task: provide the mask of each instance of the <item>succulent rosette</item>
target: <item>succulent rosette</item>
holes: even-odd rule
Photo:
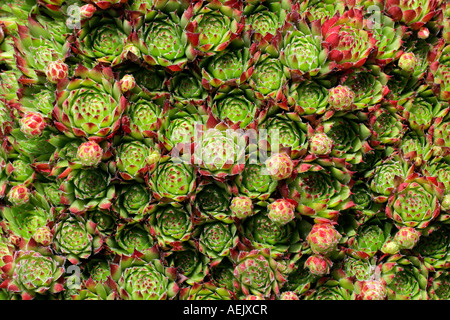
[[[306,154],[308,145],[307,134],[307,124],[296,112],[281,112],[280,113],[270,114],[268,113],[261,117],[258,126],[259,135],[261,142],[266,140],[271,151],[276,152],[281,149],[290,149],[290,157],[293,159],[297,159]]]
[[[240,196],[246,196],[253,200],[259,200],[263,201],[268,199],[271,195],[271,194],[275,192],[278,185],[278,181],[273,178],[268,173],[266,168],[264,164],[252,163],[246,163],[243,171],[234,178],[234,184],[237,189],[237,194]]]
[[[140,221],[144,219],[149,213],[151,213],[155,206],[152,203],[152,195],[148,187],[144,184],[127,184],[129,185],[124,185],[118,190],[116,199],[113,203],[112,209],[119,213],[120,217],[126,220],[131,221]]]
[[[233,263],[229,258],[225,258],[218,264],[211,268],[210,273],[210,278],[212,283],[218,287],[225,288],[231,292],[234,297],[235,295],[235,288],[233,283],[234,279],[234,267]]]
[[[404,159],[410,163],[414,164],[417,168],[425,164],[425,166],[432,157],[433,157],[434,151],[433,145],[429,143],[428,139],[424,136],[416,133],[411,132],[406,134],[403,138],[399,147],[400,150]]]
[[[332,171],[325,167],[300,162],[291,178],[286,181],[286,186],[282,187],[281,191],[284,197],[296,201],[296,209],[299,214],[316,218],[320,217],[328,219],[333,219],[337,218],[341,210],[348,209],[354,205],[350,198],[351,192],[350,187],[339,180],[340,173],[335,177]]]
[[[289,93],[287,97],[287,101],[289,106],[293,106],[295,111],[300,115],[323,114],[326,110],[328,103],[328,90],[326,86],[320,82],[311,80],[306,80],[301,82],[294,82],[289,85]]]
[[[294,252],[299,250],[298,246],[300,241],[299,235],[296,230],[296,225],[294,221],[291,221],[285,224],[280,224],[272,221],[268,215],[267,209],[257,208],[256,212],[253,216],[249,217],[243,221],[241,233],[242,235],[241,240],[243,243],[251,248],[258,249],[269,249],[272,256],[277,259],[281,257],[288,252]]]
[[[372,170],[370,174],[371,178],[370,182],[370,188],[375,194],[374,200],[377,202],[386,202],[393,191],[398,185],[399,179],[404,179],[411,173],[411,167],[408,166],[408,163],[396,155],[381,161],[380,160],[374,170]]]
[[[269,249],[262,249],[258,250],[244,251],[237,252],[233,255],[233,259],[235,262],[234,277],[235,275],[234,283],[236,290],[246,296],[250,295],[254,295],[264,299],[274,296],[279,296],[281,287],[286,281],[286,275],[289,268],[272,258]]]
[[[323,46],[328,49],[328,60],[333,61],[337,64],[338,68],[342,70],[361,67],[366,62],[376,45],[376,41],[371,32],[369,32],[363,29],[364,22],[363,11],[358,9],[350,9],[339,16],[332,17],[322,23],[321,30],[324,41]]]
[[[368,280],[364,281],[358,281],[355,285],[355,291],[357,295],[356,299],[361,300],[385,300],[387,296],[387,290],[381,281],[375,280]]]
[[[414,256],[404,256],[400,254],[396,254],[388,257],[386,261],[382,261],[380,279],[385,284],[387,291],[387,298],[390,300],[428,300],[428,295],[426,290],[429,272],[419,258]]]
[[[390,1],[385,2],[384,8],[385,12],[395,21],[400,21],[405,24],[411,29],[416,31],[420,29],[424,26],[438,13],[439,7],[441,1],[437,0],[426,0],[408,1],[404,0],[396,1]]]
[[[212,221],[196,226],[192,236],[196,241],[196,245],[201,253],[209,258],[211,266],[215,266],[225,257],[230,256],[230,252],[238,245],[239,241],[238,233],[236,225],[219,221]]]
[[[147,173],[152,171],[156,165],[152,160],[152,156],[156,155],[159,159],[159,152],[154,147],[153,141],[149,139],[139,141],[133,140],[124,140],[116,147],[116,165],[120,176],[126,181],[134,180],[143,183]]]
[[[448,300],[449,298],[449,292],[448,287],[449,289],[450,281],[448,271],[438,271],[433,278],[433,281],[431,285],[428,289],[428,295],[430,300]]]
[[[385,242],[386,238],[385,231],[381,227],[376,224],[365,224],[356,230],[356,234],[349,237],[348,242],[348,247],[347,254],[357,259],[366,259],[374,257],[378,252],[381,248]]]
[[[183,244],[191,239],[194,228],[189,206],[179,207],[169,205],[167,206],[158,207],[151,215],[148,220],[150,231],[151,233],[156,239],[160,248],[164,250],[172,250],[174,251],[183,249]]]
[[[443,105],[438,100],[431,92],[431,96],[421,95],[420,94],[416,97],[407,101],[403,105],[403,116],[408,122],[411,129],[418,133],[422,135],[426,133],[429,128],[434,122],[435,119],[443,117],[447,114],[450,109],[448,108],[443,108]]]
[[[118,262],[111,265],[111,273],[112,279],[117,283],[117,290],[120,297],[125,300],[168,300],[173,298],[177,295],[179,288],[175,280],[177,275],[176,268],[170,267],[165,267],[161,261],[157,259],[153,259],[148,262],[135,255],[130,256],[122,256]]]
[[[202,175],[207,176],[211,176],[217,179],[222,180],[231,175],[235,175],[241,173],[245,164],[246,141],[239,130],[234,130],[228,126],[219,123],[213,127],[207,126],[204,131],[199,132],[195,142],[193,157],[193,164],[198,167],[198,172]]]
[[[428,141],[434,144],[435,148],[434,154],[438,156],[442,156],[447,157],[448,153],[450,150],[450,141],[448,134],[450,130],[450,117],[446,116],[447,117],[438,117],[429,129],[428,134]]]
[[[211,99],[202,84],[201,74],[197,67],[193,69],[184,70],[173,75],[173,76],[168,82],[168,88],[171,92],[171,97],[172,105],[182,110],[191,106],[198,107],[204,106]]]
[[[358,180],[350,182],[352,194],[350,198],[354,205],[351,209],[355,214],[356,219],[359,221],[364,222],[374,217],[378,214],[382,213],[384,208],[383,205],[375,201],[375,195],[370,188],[369,184],[361,180]]]
[[[220,91],[228,91],[232,88],[240,85],[244,83],[252,76],[254,69],[254,64],[258,59],[261,53],[257,48],[256,43],[253,43],[251,47],[243,47],[233,51],[225,50],[212,56],[202,60],[200,64],[202,76],[202,83],[206,90],[212,90],[216,88]]]
[[[217,119],[234,127],[237,123],[241,129],[250,128],[253,126],[260,111],[259,104],[255,98],[255,94],[251,92],[251,90],[240,88],[235,88],[230,91],[225,93],[221,92],[216,92],[211,102],[211,112]]]
[[[377,65],[382,66],[386,65],[398,59],[402,52],[401,47],[403,43],[403,37],[407,31],[407,27],[396,22],[386,15],[382,14],[380,9],[379,13],[373,12],[374,18],[375,21],[368,19],[365,21],[365,25],[368,30],[372,32],[373,37],[376,41],[376,45],[374,49],[377,52],[374,54],[372,53],[368,60],[369,64],[373,62]]]
[[[197,222],[210,221],[214,219],[223,221],[229,223],[233,222],[232,210],[230,206],[232,199],[232,193],[231,186],[225,182],[213,181],[206,179],[200,182],[197,188],[197,192],[193,201],[193,217]]]
[[[439,227],[433,231],[429,234],[425,234],[420,237],[419,241],[413,249],[414,253],[419,255],[423,258],[423,262],[429,270],[437,270],[446,269],[450,268],[450,257],[448,253],[448,248],[450,245],[450,238],[448,234],[448,227],[444,225]]]
[[[293,268],[287,276],[287,280],[282,289],[286,290],[291,291],[297,294],[298,296],[303,298],[304,294],[310,290],[314,286],[316,282],[320,277],[313,274],[310,271],[306,266],[305,268],[305,263],[307,259],[306,255],[299,259],[298,262],[294,264]]]
[[[57,223],[55,224],[53,234],[54,232],[54,250],[59,254],[66,257],[65,258],[73,264],[79,264],[82,259],[87,259],[101,250],[103,242],[98,232],[94,223],[79,216],[66,215],[65,217],[59,219]]]
[[[166,14],[160,11],[153,10],[145,16],[145,21],[141,20],[134,27],[136,30],[136,36],[132,37],[132,42],[141,50],[143,60],[150,65],[158,65],[173,71],[181,71],[185,66],[189,60],[193,60],[196,55],[193,49],[189,44],[187,34],[185,30],[188,19],[186,15],[187,11],[181,17],[174,11],[170,12]]]
[[[435,178],[427,177],[419,177],[418,174],[412,174],[404,180],[392,194],[389,198],[386,208],[386,216],[391,219],[397,224],[401,226],[407,226],[419,229],[426,228],[433,220],[438,219],[440,212],[440,200],[443,195],[443,190],[441,185],[437,182]]]
[[[437,95],[441,100],[449,102],[450,96],[450,45],[445,45],[444,41],[440,40],[438,44],[436,44],[428,57],[430,64],[429,68],[430,72],[428,75],[428,79],[430,83],[434,84],[437,88]]]
[[[321,24],[319,20],[312,21],[309,23],[304,19],[296,17],[293,13],[287,17],[289,18],[282,28],[282,38],[279,49],[279,58],[284,67],[285,76],[294,80],[304,76],[314,76],[327,74],[331,72],[335,66],[328,61],[329,48],[322,46],[323,39],[321,32]]]
[[[142,259],[148,260],[153,259],[160,255],[155,242],[150,232],[148,224],[135,222],[137,223],[118,224],[113,235],[105,239],[105,243],[112,252],[121,255],[132,255],[135,251],[142,255]]]
[[[163,157],[156,168],[152,173],[148,181],[149,186],[153,193],[154,198],[159,201],[180,202],[187,200],[191,197],[196,187],[196,170],[192,165],[181,162],[176,162],[172,161],[167,157]]]
[[[276,102],[284,102],[286,88],[288,81],[284,72],[284,68],[280,59],[271,57],[269,54],[262,54],[254,66],[254,71],[249,81],[250,86],[254,89],[254,93],[257,99],[262,100],[270,99]]]
[[[40,227],[44,227],[54,220],[54,209],[47,204],[42,202],[37,204],[33,201],[29,201],[31,202],[24,206],[17,206],[9,207],[5,206],[0,209],[4,220],[8,225],[9,230],[18,237],[28,240],[32,238]]]
[[[389,90],[387,84],[389,78],[386,74],[382,72],[376,67],[371,67],[373,68],[362,69],[357,72],[353,72],[348,75],[342,85],[349,87],[354,94],[354,97],[352,102],[355,109],[356,110],[367,108],[372,108],[379,104],[387,94]],[[370,87],[370,91],[366,89]]]
[[[30,17],[25,25],[18,25],[17,30],[17,37],[14,37],[15,56],[17,67],[23,75],[19,81],[23,83],[30,84],[47,83],[47,78],[45,72],[50,63],[57,60],[65,60],[69,53],[69,46],[68,42],[60,42],[56,35],[58,34],[63,35],[64,31],[68,32],[68,29],[62,30],[49,30],[47,22],[43,24],[31,17]],[[52,20],[55,25],[60,24],[56,20]]]
[[[235,38],[239,36],[244,26],[240,21],[239,16],[234,15],[235,11],[225,10],[221,10],[221,8],[215,8],[212,4],[207,1],[199,1],[192,4],[187,11],[190,13],[185,16],[190,20],[186,26],[186,30],[189,42],[196,51],[202,56],[211,56],[226,49]]]
[[[101,140],[113,134],[119,129],[122,117],[127,107],[127,102],[121,91],[119,83],[114,80],[114,75],[111,68],[105,67],[98,65],[90,70],[81,65],[75,71],[73,79],[67,82],[67,84],[57,92],[57,102],[53,110],[52,114],[55,126],[62,132],[70,137],[85,137],[94,140]]]
[[[61,200],[62,203],[69,206],[68,208],[71,213],[81,213],[98,208],[106,210],[110,208],[112,204],[112,200],[115,196],[115,185],[109,184],[111,177],[108,172],[94,168],[90,168],[88,169],[80,169],[71,171],[66,178],[61,184],[60,189],[63,193]]]
[[[227,288],[218,287],[210,281],[202,283],[195,283],[189,287],[181,288],[179,294],[179,299],[182,300],[232,300],[233,297],[229,290],[225,289]]]
[[[244,219],[248,217],[253,215],[255,213],[253,209],[253,202],[251,198],[246,196],[234,196],[231,200],[230,207],[233,217],[235,217],[239,219]]]
[[[168,266],[176,268],[178,273],[179,278],[181,283],[185,283],[191,285],[197,283],[201,283],[206,277],[209,273],[209,268],[208,264],[209,260],[206,256],[202,254],[195,248],[191,246],[186,246],[185,250],[179,251],[174,251],[166,258]]]
[[[405,132],[405,125],[401,122],[405,119],[398,113],[398,109],[395,105],[388,104],[377,108],[369,114],[368,127],[371,131],[371,135],[369,139],[370,145],[374,148],[382,148],[386,146],[398,144]]]
[[[132,88],[132,93],[129,98],[130,103],[122,119],[122,129],[133,138],[137,140],[142,140],[149,138],[156,137],[162,122],[162,117],[166,109],[163,99],[159,99],[159,95],[155,93],[156,95],[153,99],[151,95],[144,90],[138,91],[137,87],[135,91]]]
[[[350,290],[343,287],[338,284],[337,281],[332,280],[328,280],[305,293],[304,298],[306,300],[355,300],[355,293]]]
[[[346,5],[350,5],[350,3],[347,4],[346,1],[341,0],[335,1],[330,0],[318,1],[313,0],[311,1],[307,0],[302,2],[299,7],[302,16],[307,17],[311,21],[319,20],[322,23],[332,17],[336,15],[342,15],[346,9]]]
[[[181,111],[176,108],[168,110],[168,111],[161,124],[159,132],[159,139],[166,150],[176,152],[178,153],[173,156],[186,152],[191,152],[191,147],[200,132],[204,129],[206,121],[206,113],[202,112],[194,113],[190,110],[185,110]]]
[[[332,157],[340,158],[351,164],[359,164],[362,160],[363,154],[371,149],[368,142],[371,136],[371,132],[364,122],[359,121],[350,117],[336,115],[320,123],[323,132],[333,141],[333,147],[329,154]]]
[[[74,50],[77,55],[82,55],[84,61],[89,62],[94,65],[99,62],[103,62],[115,66],[122,62],[121,56],[127,42],[127,39],[131,32],[131,24],[129,21],[119,18],[115,18],[98,15],[94,15],[93,17],[85,20],[77,34],[74,46]]]
[[[7,270],[4,275],[5,277],[0,285],[0,288],[3,288],[14,293],[20,294],[23,300],[29,300],[47,295],[55,294],[64,290],[61,280],[65,271],[64,266],[65,258],[53,254],[49,248],[41,248],[33,241],[21,241],[19,250],[16,250],[2,270]]]

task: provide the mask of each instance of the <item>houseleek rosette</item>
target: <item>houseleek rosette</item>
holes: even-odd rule
[[[139,141],[133,140],[128,140],[124,139],[116,148],[116,165],[119,175],[126,181],[134,180],[143,183],[146,175],[150,170],[150,173],[155,166],[153,158],[159,158],[159,152],[154,147],[153,142],[149,139]]]
[[[175,74],[168,82],[168,88],[171,92],[171,99],[174,106],[182,110],[191,106],[198,107],[202,106],[210,100],[209,96],[207,92],[202,85],[201,72],[197,69],[190,70],[185,70]]]
[[[93,65],[99,62],[109,63],[112,67],[122,62],[121,55],[127,42],[127,39],[131,31],[131,25],[129,21],[118,18],[112,18],[96,15],[91,18],[86,20],[78,32],[75,44],[75,51],[77,54],[82,56],[84,61],[93,63]]]
[[[142,259],[149,260],[158,257],[159,253],[156,247],[156,244],[150,232],[148,225],[144,223],[134,223],[121,224],[117,225],[114,235],[106,239],[105,242],[111,250],[113,252],[120,255],[131,255],[135,252],[142,254]]]
[[[189,287],[181,288],[179,295],[180,300],[233,300],[233,297],[230,291],[225,288],[217,287],[213,282],[210,281],[201,283],[195,283]]]
[[[49,207],[35,206],[35,207],[29,204],[24,207],[10,207],[4,206],[1,210],[2,215],[7,222],[8,226],[12,233],[27,240],[31,239],[35,234],[37,229],[45,226],[53,220],[54,209],[52,209]]]
[[[369,117],[367,122],[368,126],[371,131],[371,135],[369,139],[371,146],[375,148],[383,148],[387,145],[395,145],[399,143],[405,132],[405,125],[401,122],[405,119],[397,112],[398,108],[391,104],[387,104],[378,107],[367,116]]]
[[[122,129],[133,138],[137,140],[142,140],[148,138],[156,137],[161,124],[165,109],[163,99],[159,99],[159,93],[155,92],[151,93],[139,87],[132,89],[132,93],[129,97],[130,103],[122,119]]]
[[[438,96],[441,100],[449,102],[450,98],[450,45],[445,46],[445,42],[439,39],[439,42],[433,49],[429,57],[430,66],[429,64],[430,74],[428,75],[429,79],[429,82],[437,86],[438,91]]]
[[[239,131],[234,130],[225,125],[219,124],[212,128],[208,128],[200,133],[195,146],[193,156],[194,165],[199,167],[198,171],[201,175],[208,176],[212,176],[217,179],[222,180],[228,176],[241,173],[245,163],[245,141]]]
[[[95,168],[91,168],[87,169],[83,169],[73,170],[61,184],[60,189],[63,193],[61,201],[64,204],[69,206],[70,213],[81,213],[98,208],[101,209],[109,209],[112,203],[111,202],[115,195],[115,186],[110,183],[111,177],[109,173]]]
[[[233,51],[225,50],[217,54],[202,60],[200,64],[202,76],[202,83],[206,90],[218,88],[222,91],[229,91],[230,87],[242,84],[250,78],[254,69],[253,64],[257,61],[260,54],[254,43],[250,48],[244,47]]]
[[[103,241],[102,241],[94,223],[79,216],[74,216],[66,215],[57,222],[54,227],[54,250],[59,254],[66,257],[67,260],[74,264],[79,264],[82,260],[87,259],[101,250]]]
[[[287,23],[282,27],[282,40],[279,49],[279,58],[284,68],[285,75],[290,79],[297,79],[304,75],[315,76],[321,74],[326,74],[332,71],[334,65],[327,62],[329,51],[328,47],[322,46],[322,38],[320,21],[313,21],[309,25],[305,19],[298,19],[295,24]]]
[[[450,141],[449,137],[450,127],[450,117],[446,116],[447,117],[441,117],[437,118],[430,128],[428,132],[430,140],[429,141],[433,143],[435,147],[433,154],[437,156],[441,156],[439,149],[443,151],[444,156],[450,149]]]
[[[354,300],[354,293],[347,289],[337,284],[333,281],[329,281],[324,284],[316,288],[309,291],[305,294],[305,300]]]
[[[17,249],[3,268],[6,270],[4,279],[0,287],[15,294],[20,294],[23,300],[30,300],[35,298],[58,293],[64,290],[62,282],[65,270],[64,265],[65,259],[61,256],[53,254],[49,248],[38,248],[34,242],[25,242],[23,246],[23,243],[18,251]]]
[[[276,189],[278,185],[278,181],[270,176],[267,171],[264,164],[252,163],[246,163],[243,171],[235,177],[234,182],[237,188],[239,196],[246,196],[254,200],[260,200],[262,201],[267,200]]]
[[[233,260],[235,264],[234,274],[235,278],[233,282],[236,290],[246,296],[250,295],[254,295],[264,299],[280,295],[280,289],[286,281],[286,267],[279,262],[272,258],[269,249],[260,249],[262,250],[241,251],[233,256]]]
[[[362,69],[356,72],[350,73],[343,83],[343,85],[348,86],[354,94],[353,103],[355,110],[374,107],[381,102],[388,92],[388,88],[387,84],[388,80],[388,76],[377,68],[375,67],[369,69]]]
[[[428,295],[426,290],[429,272],[425,267],[418,257],[412,256],[404,256],[400,254],[396,254],[388,257],[381,265],[381,280],[385,285],[387,289],[387,296],[389,300],[428,300]]]
[[[192,246],[186,246],[185,250],[179,251],[172,251],[167,258],[167,265],[171,267],[175,267],[177,271],[180,278],[180,282],[183,282],[192,285],[195,283],[199,283],[203,281],[209,272],[209,267],[208,265],[209,259]]]
[[[356,68],[360,67],[366,62],[376,45],[376,41],[373,37],[371,33],[363,29],[363,14],[362,10],[356,9],[350,9],[340,16],[335,16],[328,19],[323,23],[321,29],[325,48],[329,49],[328,59],[335,62],[340,70],[345,70],[351,68]]]
[[[435,178],[425,177],[419,177],[418,174],[412,174],[404,180],[392,194],[389,198],[386,208],[386,216],[394,221],[397,225],[413,227],[419,229],[425,228],[440,215],[440,200],[443,196],[443,190],[441,185],[437,182]]]
[[[210,221],[214,219],[220,220],[229,223],[233,222],[232,211],[231,213],[230,204],[232,196],[231,192],[231,188],[228,184],[217,181],[210,181],[206,180],[199,183],[193,203],[193,213],[196,221]]]
[[[191,236],[194,228],[192,222],[190,209],[188,206],[180,207],[174,207],[170,205],[158,207],[148,219],[150,231],[155,237],[160,248],[164,250],[181,250],[183,247],[183,243],[191,240]]]
[[[272,53],[275,48],[273,39],[278,37],[279,32],[285,21],[288,14],[293,8],[291,1],[270,1],[266,2],[254,1],[247,1],[244,6],[242,12],[245,17],[245,24],[242,36],[245,42],[258,42],[258,46],[265,52]]]
[[[187,20],[181,18],[174,12],[167,14],[155,11],[146,17],[145,21],[136,26],[137,39],[135,45],[139,48],[142,53],[143,60],[150,65],[158,65],[166,68],[172,71],[181,71],[189,60],[193,60],[195,56],[191,46],[188,45],[187,35],[184,29],[186,25]]]
[[[231,292],[235,296],[235,288],[233,284],[234,276],[233,271],[234,273],[234,268],[233,263],[230,258],[224,259],[218,264],[211,269],[210,274],[210,278],[212,283],[219,287],[225,288]]]
[[[366,20],[366,28],[371,31],[376,42],[376,46],[375,47],[376,53],[371,55],[369,62],[373,61],[376,65],[383,66],[388,64],[398,59],[402,51],[400,49],[403,43],[403,37],[407,31],[407,27],[401,24],[395,22],[389,16],[380,13],[374,14],[374,19],[372,22],[370,19]]]
[[[163,119],[161,125],[159,132],[159,139],[167,151],[174,149],[174,152],[178,152],[178,155],[187,151],[190,152],[190,149],[196,138],[204,126],[205,120],[205,113],[200,111],[198,113],[194,113],[192,109],[181,110],[174,108],[169,110]]]
[[[259,209],[256,214],[244,220],[242,226],[242,233],[243,237],[241,241],[245,244],[249,245],[253,248],[258,249],[269,249],[272,257],[277,258],[281,257],[289,250],[294,252],[294,248],[299,240],[298,235],[295,230],[295,222],[292,221],[284,225],[281,225],[272,221],[268,216],[264,209]]]
[[[283,196],[297,202],[296,206],[296,210],[302,215],[310,216],[315,218],[320,217],[328,219],[335,219],[341,210],[349,208],[354,205],[350,200],[351,191],[349,186],[339,181],[327,168],[315,165],[309,165],[303,166],[300,164],[297,168],[297,173],[287,180],[286,187],[282,189]]]
[[[212,266],[214,266],[219,263],[225,257],[230,256],[230,252],[238,245],[239,239],[236,225],[219,221],[212,221],[197,226],[193,233],[193,238],[198,239],[197,242],[198,248],[201,253],[208,257]]]
[[[196,187],[196,182],[195,169],[192,165],[181,162],[174,162],[166,157],[161,159],[161,160],[151,175],[148,184],[153,193],[154,198],[159,201],[164,200],[174,202],[180,202],[188,199],[194,191]]]
[[[345,159],[346,162],[353,164],[359,164],[362,160],[363,154],[369,150],[370,148],[367,141],[371,134],[371,132],[367,126],[362,122],[356,120],[346,116],[338,117],[340,116],[335,116],[321,123],[324,132],[333,142],[333,147],[329,156]]]
[[[413,164],[418,167],[426,163],[430,160],[433,155],[433,146],[425,136],[416,133],[411,132],[406,134],[403,138],[399,147],[401,151],[403,156],[408,162]]]
[[[259,59],[255,64],[255,69],[249,81],[250,86],[254,89],[255,96],[260,100],[270,99],[276,102],[282,102],[285,98],[285,90],[288,81],[284,72],[284,68],[280,60],[272,57],[268,54],[262,54]]]
[[[68,42],[59,42],[55,35],[54,31],[50,30],[41,23],[32,17],[30,17],[25,25],[19,25],[17,29],[17,37],[13,37],[16,56],[16,61],[17,67],[24,76],[21,82],[31,84],[43,84],[47,82],[45,71],[48,65],[52,62],[58,60],[65,60],[69,53],[69,46]],[[57,25],[57,21],[53,19],[52,24]],[[64,30],[57,30],[62,34]],[[44,25],[48,26],[48,22]]]
[[[274,114],[268,114],[261,118],[258,127],[260,134],[260,140],[267,140],[267,141],[272,151],[284,148],[290,149],[290,155],[292,159],[297,159],[306,153],[308,144],[307,135],[307,125],[301,117],[296,112],[281,112]]]
[[[259,105],[256,100],[255,95],[251,90],[235,88],[230,91],[225,93],[217,92],[214,96],[211,102],[211,113],[219,120],[223,122],[228,123],[231,125],[239,124],[239,128],[243,129],[252,126],[259,112]]]
[[[304,81],[291,83],[288,90],[290,92],[287,96],[288,105],[293,106],[296,112],[302,115],[319,114],[323,114],[326,110],[328,103],[328,88],[323,84],[319,82],[310,80],[306,80]]]
[[[370,188],[374,193],[375,198],[373,199],[377,202],[386,202],[393,191],[397,186],[396,182],[400,178],[405,179],[409,175],[408,164],[407,162],[397,156],[393,156],[377,163],[375,170],[372,170],[371,175]]]
[[[200,55],[205,56],[211,56],[226,49],[231,42],[237,37],[238,37],[244,26],[238,21],[238,17],[233,16],[231,11],[220,10],[220,8],[212,8],[208,4],[204,5],[203,1],[199,1],[199,2],[192,4],[188,11],[192,8],[192,12],[191,12],[185,16],[190,19],[186,29],[188,35],[188,39],[194,49],[198,50]]]
[[[105,138],[116,132],[120,128],[121,118],[127,107],[127,102],[121,92],[119,83],[115,81],[112,69],[105,67],[97,66],[90,70],[81,65],[75,71],[73,79],[57,92],[57,102],[53,110],[52,114],[55,126],[62,132],[70,137],[84,137],[96,140],[100,140]]]
[[[176,269],[171,267],[165,267],[160,260],[154,259],[148,262],[135,256],[122,256],[119,262],[111,265],[111,273],[112,279],[116,282],[119,295],[123,300],[168,300],[177,295],[179,288],[176,282]]]
[[[139,221],[143,219],[151,212],[154,207],[152,204],[152,196],[150,190],[143,184],[129,184],[121,186],[117,193],[117,197],[114,201],[113,206],[113,210],[119,213],[120,217],[126,220],[133,221]]]
[[[347,253],[354,257],[358,259],[365,259],[372,258],[381,248],[385,242],[385,234],[383,229],[379,226],[375,224],[367,224],[362,226],[356,231],[356,235],[350,237],[348,241],[348,249]]]
[[[409,127],[420,135],[424,135],[428,129],[433,123],[435,119],[445,116],[448,112],[449,109],[444,109],[442,103],[433,95],[427,95],[418,93],[418,96],[407,100],[403,105],[403,117],[409,122]]]
[[[446,271],[442,270],[435,273],[435,276],[433,277],[433,281],[431,285],[428,289],[428,296],[430,300],[448,300],[450,297],[449,287],[450,283],[450,277],[448,271]]]
[[[394,21],[399,21],[404,23],[413,30],[418,30],[429,22],[437,13],[439,9],[440,1],[430,0],[415,0],[411,1],[405,0],[401,0],[399,1],[387,1],[384,6],[384,9],[389,16],[391,16]]]

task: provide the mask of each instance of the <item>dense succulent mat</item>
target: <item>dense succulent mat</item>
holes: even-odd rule
[[[450,290],[450,60],[450,4],[444,0],[227,0],[66,0],[8,0],[0,5],[0,263],[1,269],[0,298],[4,300],[37,299],[76,300],[164,300],[359,300],[450,299]]]

